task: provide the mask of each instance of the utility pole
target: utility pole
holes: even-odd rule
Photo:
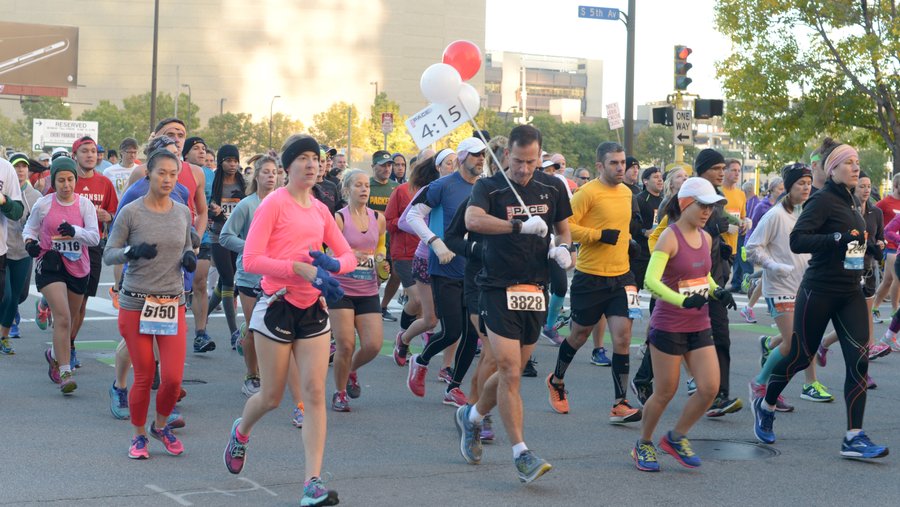
[[[626,20],[627,40],[625,104],[625,118],[624,122],[625,134],[625,151],[629,154],[633,154],[634,117],[634,75],[635,53],[635,22],[636,0],[629,0],[628,5],[628,11]]]
[[[176,91],[174,105],[174,117],[178,118],[179,102],[181,85],[180,80],[180,65],[176,65]]]
[[[346,156],[348,165],[350,165],[352,157],[351,155],[352,137],[352,106],[348,108],[347,133],[347,151]]]
[[[159,0],[154,0],[154,15],[153,34],[152,57],[151,88],[150,121],[150,132],[155,127],[156,119],[156,113],[157,77],[157,63],[158,41],[159,9]]]

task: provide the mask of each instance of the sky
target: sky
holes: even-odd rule
[[[623,22],[578,18],[579,5],[614,8],[627,12],[628,0],[486,0],[486,51],[499,50],[532,54],[588,58],[603,60],[603,103],[618,102],[624,110],[626,53],[626,30]],[[687,75],[694,80],[687,90],[704,98],[724,99],[715,71],[715,62],[728,57],[731,45],[727,38],[717,32],[714,23],[714,0],[692,0],[679,2],[670,0],[636,0],[634,107],[650,102],[664,100],[673,90],[673,58],[675,45],[685,45],[694,50],[688,61],[694,65]]]

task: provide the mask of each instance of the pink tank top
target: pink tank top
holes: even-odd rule
[[[336,277],[340,282],[346,296],[360,297],[378,295],[378,281],[374,257],[378,242],[379,234],[377,217],[374,210],[366,208],[368,219],[368,226],[365,232],[359,230],[351,215],[349,208],[345,207],[338,211],[343,219],[343,234],[351,248],[358,258],[358,264],[355,270],[345,275],[340,275]]]
[[[48,251],[52,249],[58,251],[62,258],[64,267],[73,277],[80,278],[88,275],[90,271],[90,260],[87,246],[75,239],[61,236],[58,231],[59,225],[64,222],[80,227],[84,227],[84,220],[81,214],[80,197],[75,194],[76,200],[70,205],[61,205],[55,197],[51,200],[50,209],[41,224],[40,234],[41,258]]]
[[[682,294],[699,293],[709,297],[708,275],[711,268],[710,248],[705,234],[701,234],[702,241],[700,248],[693,248],[688,244],[679,228],[674,224],[667,227],[675,233],[678,244],[677,254],[669,259],[661,279],[663,283],[671,289]],[[683,333],[703,331],[711,327],[707,305],[699,309],[686,309],[658,299],[651,317],[650,326],[661,331],[676,333]]]

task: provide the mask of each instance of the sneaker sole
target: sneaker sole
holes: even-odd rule
[[[128,454],[128,458],[135,460],[145,460],[149,459],[149,454],[135,455],[134,455],[129,452]]]
[[[65,395],[68,395],[74,392],[77,388],[77,384],[75,381],[69,382],[71,383],[61,385],[60,388],[61,392]]]
[[[642,412],[639,410],[633,414],[624,417],[618,416],[610,416],[610,424],[623,424],[628,423],[637,422],[641,421],[642,417]]]
[[[459,408],[466,405],[466,403],[460,404],[452,400],[450,400],[445,398],[442,403],[445,405],[454,407]]]
[[[693,469],[698,468],[702,465],[699,464],[695,465],[687,463],[675,450],[674,448],[667,438],[662,438],[659,444],[659,448],[665,453],[669,455],[675,459],[679,464],[686,468]]]
[[[643,466],[639,463],[636,452],[632,449],[631,456],[635,464],[635,466],[638,470],[646,472],[659,472],[660,470],[658,466],[655,468]]]
[[[461,416],[464,417],[462,407],[459,407],[454,415],[454,419],[457,429],[459,437],[459,449],[462,456],[468,464],[479,464],[481,460],[467,456],[465,451],[464,426],[464,421],[461,420]]]
[[[841,456],[846,458],[853,459],[876,459],[885,457],[889,455],[889,449],[885,448],[883,452],[876,455],[866,456],[858,452],[854,451],[840,451]]]
[[[550,384],[549,376],[546,381],[546,385],[548,388],[548,402],[553,412],[560,414],[568,414],[569,410],[562,411],[558,409],[554,405],[552,396],[553,394],[553,389]]]
[[[611,365],[611,363],[606,363],[596,362],[592,359],[591,358],[590,362],[592,365],[604,367],[610,367]]]
[[[835,401],[833,397],[829,398],[814,397],[805,394],[801,394],[800,397],[801,400],[820,403],[827,403]]]
[[[524,483],[530,483],[539,478],[548,472],[552,469],[552,465],[548,463],[544,463],[537,469],[527,476],[519,475],[519,480]]]

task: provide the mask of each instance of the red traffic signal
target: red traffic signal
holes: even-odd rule
[[[676,45],[674,48],[674,85],[675,89],[681,91],[686,90],[687,86],[691,84],[692,79],[687,77],[687,72],[692,68],[692,64],[688,63],[687,60],[688,56],[693,52],[691,48],[681,45]]]

